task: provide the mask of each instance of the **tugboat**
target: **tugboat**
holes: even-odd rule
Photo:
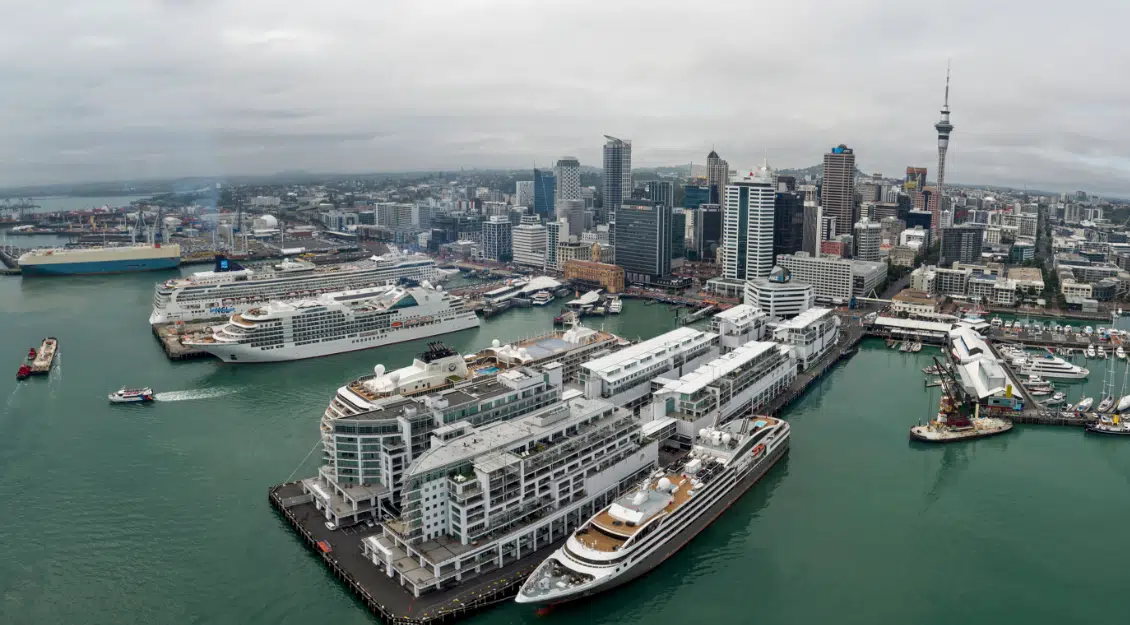
[[[23,380],[28,378],[31,374],[31,368],[26,364],[21,364],[18,369],[16,378],[19,380]]]
[[[27,361],[30,362],[34,361],[37,356],[37,350],[33,347],[29,349],[27,357]]]
[[[131,389],[123,387],[123,388],[113,393],[109,394],[109,401],[112,403],[150,403],[154,401],[155,396],[151,388],[148,387],[136,389]]]

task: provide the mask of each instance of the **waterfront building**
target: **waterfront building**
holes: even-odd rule
[[[419,397],[392,396],[378,397],[373,392],[376,387],[364,385],[362,380],[340,389],[321,419],[323,462],[316,477],[303,480],[303,492],[313,496],[315,506],[330,521],[340,526],[352,525],[367,519],[381,520],[400,507],[404,471],[431,447],[433,436],[443,437],[453,424],[467,424],[474,427],[518,417],[558,402],[564,389],[560,364],[543,369],[519,368]]]
[[[733,350],[745,343],[762,339],[765,333],[765,325],[768,317],[762,310],[755,306],[746,304],[740,304],[711,316],[710,331],[719,335],[719,346],[722,354]]]
[[[795,316],[813,307],[815,303],[815,288],[812,284],[791,281],[791,273],[781,267],[775,267],[768,278],[762,278],[746,281],[743,292],[743,300],[745,304],[756,307],[771,317],[779,319]]]
[[[824,155],[822,191],[822,202],[823,212],[828,216],[836,218],[836,229],[833,235],[851,234],[851,226],[858,221],[855,202],[854,178],[855,174],[855,158],[853,150],[842,144]]]
[[[514,264],[538,268],[544,268],[546,264],[547,234],[546,226],[540,223],[540,218],[533,215],[525,215],[518,226],[513,228],[512,235],[513,258]]]
[[[935,293],[944,295],[963,296],[967,294],[969,282],[973,274],[972,269],[956,269],[940,267],[934,267],[933,270],[935,274]]]
[[[880,261],[880,249],[882,242],[882,224],[864,217],[854,225],[853,259],[868,261]]]
[[[940,312],[941,300],[932,296],[928,292],[907,288],[892,297],[891,311],[895,313],[905,313],[912,316],[923,317],[934,317]]]
[[[568,200],[582,200],[582,211],[583,209],[583,200],[581,196],[580,184],[579,161],[575,157],[566,156],[557,161],[554,171],[555,183],[555,201]]]
[[[839,338],[841,321],[831,308],[812,308],[788,320],[771,325],[771,329],[775,342],[791,347],[795,355],[797,365],[802,372],[818,361],[835,345]]]
[[[517,206],[532,208],[534,203],[534,181],[516,181],[516,190],[514,198],[514,205]]]
[[[967,295],[974,300],[978,300],[990,304],[1006,306],[1012,306],[1018,302],[1018,289],[1015,281],[1006,278],[982,275],[970,275],[967,285]]]
[[[683,327],[625,348],[606,356],[585,363],[581,366],[580,377],[586,397],[610,401],[616,405],[635,409],[647,401],[653,379],[661,377],[679,377],[719,354],[719,338],[717,334]]]
[[[778,191],[775,196],[774,205],[773,230],[773,257],[783,254],[789,254],[802,251],[804,235],[805,210],[803,194],[786,191]]]
[[[821,230],[822,220],[822,211],[820,206],[813,202],[806,200],[804,205],[802,243],[802,251],[803,251],[814,257],[819,255],[820,247],[820,243],[823,239]]]
[[[534,168],[534,187],[533,208],[536,215],[544,219],[551,219],[556,213],[556,178],[550,170]]]
[[[853,261],[836,258],[822,258],[810,256],[803,252],[791,255],[783,255],[777,258],[778,265],[790,272],[792,281],[810,284],[815,287],[815,295],[818,301],[826,301],[838,304],[846,304],[851,299],[853,282]]]
[[[610,293],[618,293],[623,291],[625,287],[625,270],[620,266],[587,260],[572,259],[564,263],[564,277],[566,281],[576,283],[591,288],[601,288]]]
[[[786,390],[797,376],[798,362],[791,346],[769,341],[755,341],[746,343],[676,379],[658,379],[649,404],[641,413],[641,419],[646,423],[670,418],[676,421],[674,439],[683,449],[689,449],[698,438],[701,430],[716,424],[720,425],[742,415],[758,413],[775,397]]]
[[[941,231],[941,239],[939,265],[949,267],[955,262],[964,263],[974,263],[980,261],[983,233],[982,229],[963,227],[943,227]]]
[[[559,243],[568,241],[570,229],[567,221],[561,220],[549,221],[545,222],[546,232],[546,254],[545,269],[555,271],[560,267],[557,254]]]
[[[615,263],[625,269],[627,282],[649,284],[669,275],[671,267],[671,209],[649,200],[628,199],[621,203],[616,224],[619,229],[615,243]]]
[[[416,596],[458,584],[465,577],[506,566],[567,536],[570,530],[647,476],[658,463],[658,443],[643,438],[638,418],[608,402],[566,395],[562,401],[515,420],[476,427],[471,424],[452,424],[450,438],[433,437],[433,447],[418,457],[405,472],[401,516],[382,525],[382,533],[362,539],[362,554],[383,572]]]
[[[507,217],[491,216],[488,221],[483,222],[482,241],[482,256],[487,259],[498,261],[509,261],[512,257],[512,224]]]
[[[719,204],[723,203],[724,190],[730,181],[729,168],[728,162],[720,158],[718,154],[713,150],[707,155],[707,187],[711,197],[705,202]]]
[[[603,209],[602,220],[606,223],[615,224],[617,210],[625,199],[630,198],[632,186],[631,175],[631,161],[632,143],[628,141],[605,135],[606,142],[603,148]],[[615,238],[615,229],[613,229],[613,238]],[[616,245],[615,239],[612,245]]]
[[[726,186],[723,220],[723,259],[722,278],[739,282],[760,277],[767,277],[773,268],[774,217],[775,193],[772,182],[772,173],[766,165],[756,171],[739,177]]]

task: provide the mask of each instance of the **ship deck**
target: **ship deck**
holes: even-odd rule
[[[609,512],[611,505],[595,516],[591,522],[599,531],[578,532],[578,539],[587,546],[596,550],[610,552],[618,549],[639,530],[640,525],[630,525],[613,517]],[[690,479],[678,473],[668,472],[663,475],[678,487],[671,496],[671,500],[659,511],[647,517],[645,523],[651,519],[671,513],[690,500]],[[637,509],[631,502],[634,491],[615,502],[629,509]],[[658,478],[649,484],[649,490],[654,491]]]

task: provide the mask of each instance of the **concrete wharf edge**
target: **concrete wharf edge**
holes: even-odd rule
[[[428,625],[458,621],[489,607],[513,599],[522,584],[540,563],[565,541],[559,540],[501,568],[490,570],[452,589],[424,594],[417,598],[390,578],[377,566],[363,556],[358,545],[360,538],[350,541],[348,547],[333,546],[330,552],[323,552],[319,547],[319,538],[313,533],[320,530],[323,519],[319,514],[314,526],[308,528],[294,513],[293,509],[305,506],[313,509],[313,503],[288,507],[283,504],[282,488],[295,488],[300,482],[289,482],[269,488],[270,504],[302,541],[372,614],[388,625]]]

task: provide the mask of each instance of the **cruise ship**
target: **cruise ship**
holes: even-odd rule
[[[22,276],[29,277],[124,273],[178,268],[181,260],[180,246],[176,244],[147,244],[83,248],[62,248],[33,250],[21,255],[18,260]]]
[[[462,299],[426,284],[413,287],[395,285],[327,293],[312,299],[277,301],[233,315],[228,323],[213,329],[211,334],[185,339],[183,343],[211,353],[226,362],[270,362],[302,359],[372,348],[399,342],[431,337],[479,326],[479,318],[465,306]]]
[[[234,313],[243,313],[270,300],[309,298],[325,293],[383,285],[405,278],[419,282],[428,281],[434,284],[447,276],[436,268],[435,260],[423,255],[403,255],[393,248],[388,254],[356,263],[327,265],[316,265],[307,261],[288,259],[265,270],[244,268],[235,261],[218,256],[213,270],[193,273],[189,276],[168,280],[156,286],[152,313],[149,320],[151,324],[224,318]]]
[[[649,572],[681,548],[754,485],[788,450],[790,430],[786,422],[768,416],[754,416],[734,420],[720,426],[702,429],[690,454],[665,469],[654,473],[636,489],[621,497],[583,523],[567,540],[565,544],[548,557],[523,584],[516,598],[517,603],[554,604],[580,599],[620,586]]]
[[[1072,364],[1061,358],[1047,354],[1043,356],[1026,355],[1012,359],[1012,365],[1019,373],[1027,375],[1034,375],[1045,378],[1076,379],[1085,379],[1089,374],[1089,369]]]

